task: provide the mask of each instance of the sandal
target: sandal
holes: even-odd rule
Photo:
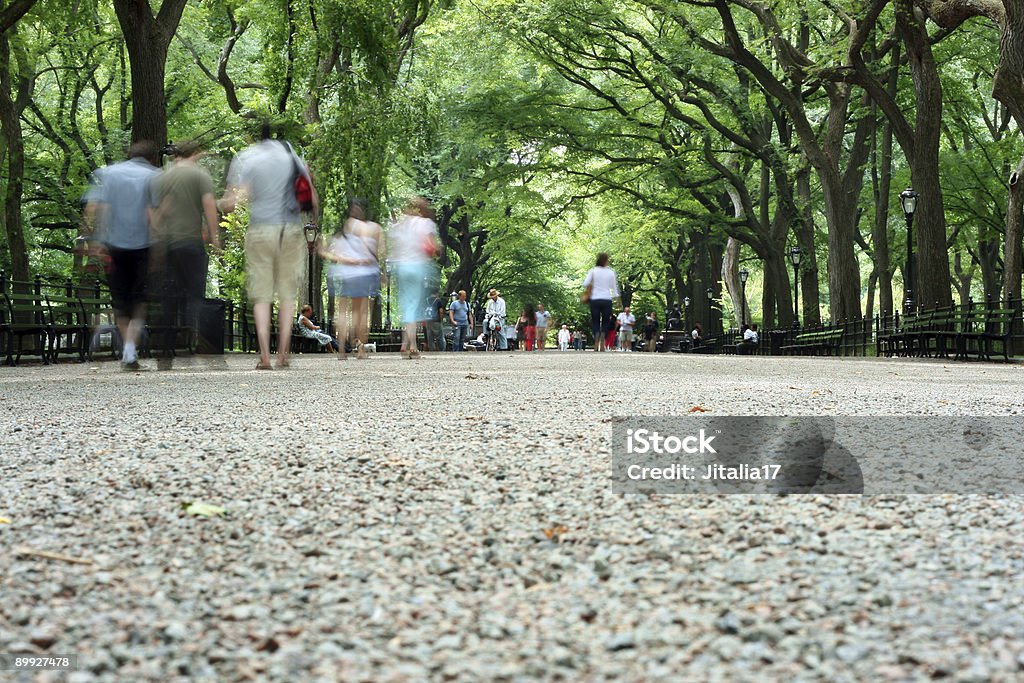
[[[255,370],[273,370],[272,364],[265,362],[261,361],[257,363]]]
[[[276,369],[285,369],[290,367],[290,361],[286,358],[278,359],[276,363]]]

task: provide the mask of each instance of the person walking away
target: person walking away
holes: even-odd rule
[[[444,304],[439,292],[434,292],[428,295],[428,303],[424,314],[427,315],[425,327],[425,339],[428,351],[445,351],[445,342],[442,322],[444,317]]]
[[[320,256],[331,263],[327,268],[328,295],[334,298],[335,306],[335,332],[338,342],[338,358],[343,361],[346,357],[346,343],[355,351],[357,359],[365,359],[367,354],[363,346],[368,340],[369,300],[379,295],[381,226],[377,223],[366,220],[366,207],[364,199],[352,198],[349,202],[346,220],[325,247],[320,249]]]
[[[537,348],[536,345],[536,309],[532,303],[528,303],[524,308],[523,312],[520,318],[522,322],[525,341],[525,351],[532,352]]]
[[[651,352],[655,352],[656,341],[658,330],[658,323],[656,313],[652,311],[647,314],[644,327],[644,336],[646,351]]]
[[[450,321],[454,328],[453,345],[456,352],[466,351],[465,344],[468,339],[469,331],[473,325],[473,318],[470,306],[467,301],[467,294],[465,290],[459,290],[457,299],[451,303],[448,313]]]
[[[547,333],[551,318],[550,314],[545,309],[544,305],[538,303],[535,315],[536,325],[536,348],[542,352],[545,347]]]
[[[247,201],[249,206],[249,223],[245,237],[245,251],[248,299],[253,303],[253,312],[260,352],[257,370],[272,370],[270,355],[271,309],[276,294],[279,300],[278,323],[277,369],[287,368],[296,302],[301,284],[306,246],[303,230],[302,209],[297,200],[295,187],[297,174],[302,175],[312,190],[312,180],[305,162],[298,157],[287,142],[272,139],[269,124],[264,123],[261,133],[261,141],[248,147],[236,156],[229,167],[227,191],[218,204],[223,213],[232,213],[240,202]],[[310,213],[314,223],[319,213],[319,200],[313,189]]]
[[[137,347],[145,322],[151,239],[149,212],[151,206],[150,183],[159,173],[157,148],[151,141],[138,141],[131,146],[127,160],[94,171],[91,188],[86,196],[86,222],[93,227],[101,249],[108,258],[108,281],[118,329],[123,343],[121,361],[123,369],[130,371],[140,370]]]
[[[187,141],[177,145],[177,160],[171,168],[154,178],[151,183],[151,221],[153,230],[152,269],[159,283],[163,353],[157,364],[160,370],[172,370],[174,350],[180,322],[189,330],[194,340],[198,334],[198,318],[204,298],[209,261],[206,244],[220,252],[218,218],[212,178],[198,163],[202,153],[201,147],[195,141]]]
[[[421,197],[415,197],[407,204],[400,219],[389,231],[391,261],[395,264],[398,288],[399,308],[404,331],[402,351],[406,358],[418,359],[420,354],[417,344],[417,329],[426,319],[428,283],[437,281],[437,268],[433,258],[439,253],[437,226],[433,219],[433,212],[427,200]]]
[[[563,324],[558,333],[558,342],[560,350],[565,353],[568,349],[571,335],[566,325]]]
[[[636,321],[634,315],[632,315],[630,307],[626,306],[617,318],[619,330],[618,341],[618,352],[632,352],[633,340],[633,329]]]
[[[590,305],[592,327],[595,340],[595,351],[602,352],[606,350],[606,336],[614,332],[612,317],[612,301],[619,296],[619,291],[616,274],[608,265],[609,257],[608,253],[600,253],[597,258],[595,267],[588,271],[583,283],[584,291],[583,300]]]
[[[500,296],[500,292],[493,288],[488,291],[488,299],[485,309],[485,323],[484,327],[485,333],[490,333],[490,319],[497,318],[500,325],[499,329],[494,331],[497,345],[500,350],[508,350],[508,343],[505,334],[506,304],[505,300]]]

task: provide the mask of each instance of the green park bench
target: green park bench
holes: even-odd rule
[[[788,354],[803,355],[830,355],[834,352],[838,352],[842,340],[843,330],[837,328],[817,331],[800,333],[795,336],[792,343],[782,346],[782,350]]]

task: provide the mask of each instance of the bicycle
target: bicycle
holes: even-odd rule
[[[485,318],[485,340],[486,344],[485,351],[495,351],[500,350],[498,339],[498,332],[502,330],[503,326],[503,320],[498,316],[490,315]]]

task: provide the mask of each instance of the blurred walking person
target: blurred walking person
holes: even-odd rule
[[[448,312],[450,321],[454,328],[453,342],[455,351],[465,351],[465,344],[468,339],[469,334],[474,324],[473,314],[467,301],[467,294],[465,290],[458,291],[458,298],[451,303]]]
[[[551,319],[551,315],[545,309],[543,304],[538,303],[536,313],[535,311],[536,329],[535,335],[536,339],[536,348],[542,352],[545,347],[547,334]]]
[[[162,356],[158,361],[158,369],[170,371],[179,324],[187,328],[195,341],[198,333],[198,318],[205,295],[209,261],[206,244],[219,251],[219,223],[212,179],[209,173],[197,164],[203,150],[197,143],[190,141],[177,145],[175,165],[151,181],[151,218],[153,234],[152,262],[161,302],[160,310],[163,335]]]
[[[354,198],[349,201],[348,215],[341,228],[330,240],[326,249],[321,249],[320,254],[326,260],[331,262],[327,269],[328,294],[335,300],[335,332],[338,343],[338,359],[346,359],[346,342],[355,350],[357,359],[365,359],[367,354],[363,346],[368,340],[369,300],[379,295],[380,279],[379,251],[381,240],[381,225],[366,220],[366,206],[363,199]]]
[[[141,369],[138,360],[138,343],[145,324],[147,281],[149,275],[151,238],[149,214],[150,204],[150,183],[159,173],[157,147],[151,141],[139,141],[132,144],[128,160],[110,165],[94,172],[92,186],[87,194],[86,221],[95,227],[98,240],[109,257],[108,280],[119,332],[123,343],[121,363],[124,370],[135,371]]]
[[[583,299],[590,306],[593,333],[595,341],[595,351],[601,352],[606,350],[606,337],[615,331],[612,315],[612,301],[619,296],[619,292],[616,273],[608,266],[609,258],[608,253],[600,253],[597,258],[595,267],[588,272],[583,283],[584,290]]]
[[[618,339],[618,352],[632,352],[633,342],[633,330],[636,320],[629,306],[626,306],[618,316],[617,321],[619,330]]]
[[[488,300],[485,307],[484,328],[486,334],[494,334],[497,347],[500,350],[508,350],[508,341],[506,337],[506,322],[507,308],[505,300],[501,297],[500,293],[497,289],[491,288],[488,293]],[[494,320],[496,325],[492,331],[492,320]]]
[[[645,341],[646,351],[650,352],[654,352],[655,348],[658,329],[658,322],[656,313],[652,311],[647,314],[645,321],[643,333]]]
[[[536,310],[533,304],[527,303],[520,318],[523,322],[522,328],[524,333],[524,342],[526,351],[531,352],[535,350],[536,346]]]
[[[269,124],[263,124],[260,141],[244,150],[232,161],[228,175],[228,189],[218,206],[225,214],[234,211],[238,203],[247,201],[249,205],[249,224],[245,237],[245,250],[248,298],[253,304],[253,313],[260,350],[259,370],[272,370],[270,355],[271,309],[276,294],[279,300],[277,362],[278,369],[287,367],[297,298],[304,271],[304,259],[307,247],[303,231],[302,209],[309,209],[315,222],[319,212],[318,201],[307,166],[287,142],[272,139]],[[305,180],[311,195],[311,205],[301,208],[296,195],[299,176]]]
[[[437,268],[433,258],[439,253],[437,228],[430,205],[423,197],[416,197],[409,202],[400,219],[389,231],[390,259],[395,265],[398,288],[399,309],[404,331],[402,353],[409,359],[420,358],[417,342],[417,327],[426,320],[428,284],[437,280]]]
[[[567,325],[562,325],[557,337],[560,350],[565,353],[568,349],[571,336],[569,331]]]

